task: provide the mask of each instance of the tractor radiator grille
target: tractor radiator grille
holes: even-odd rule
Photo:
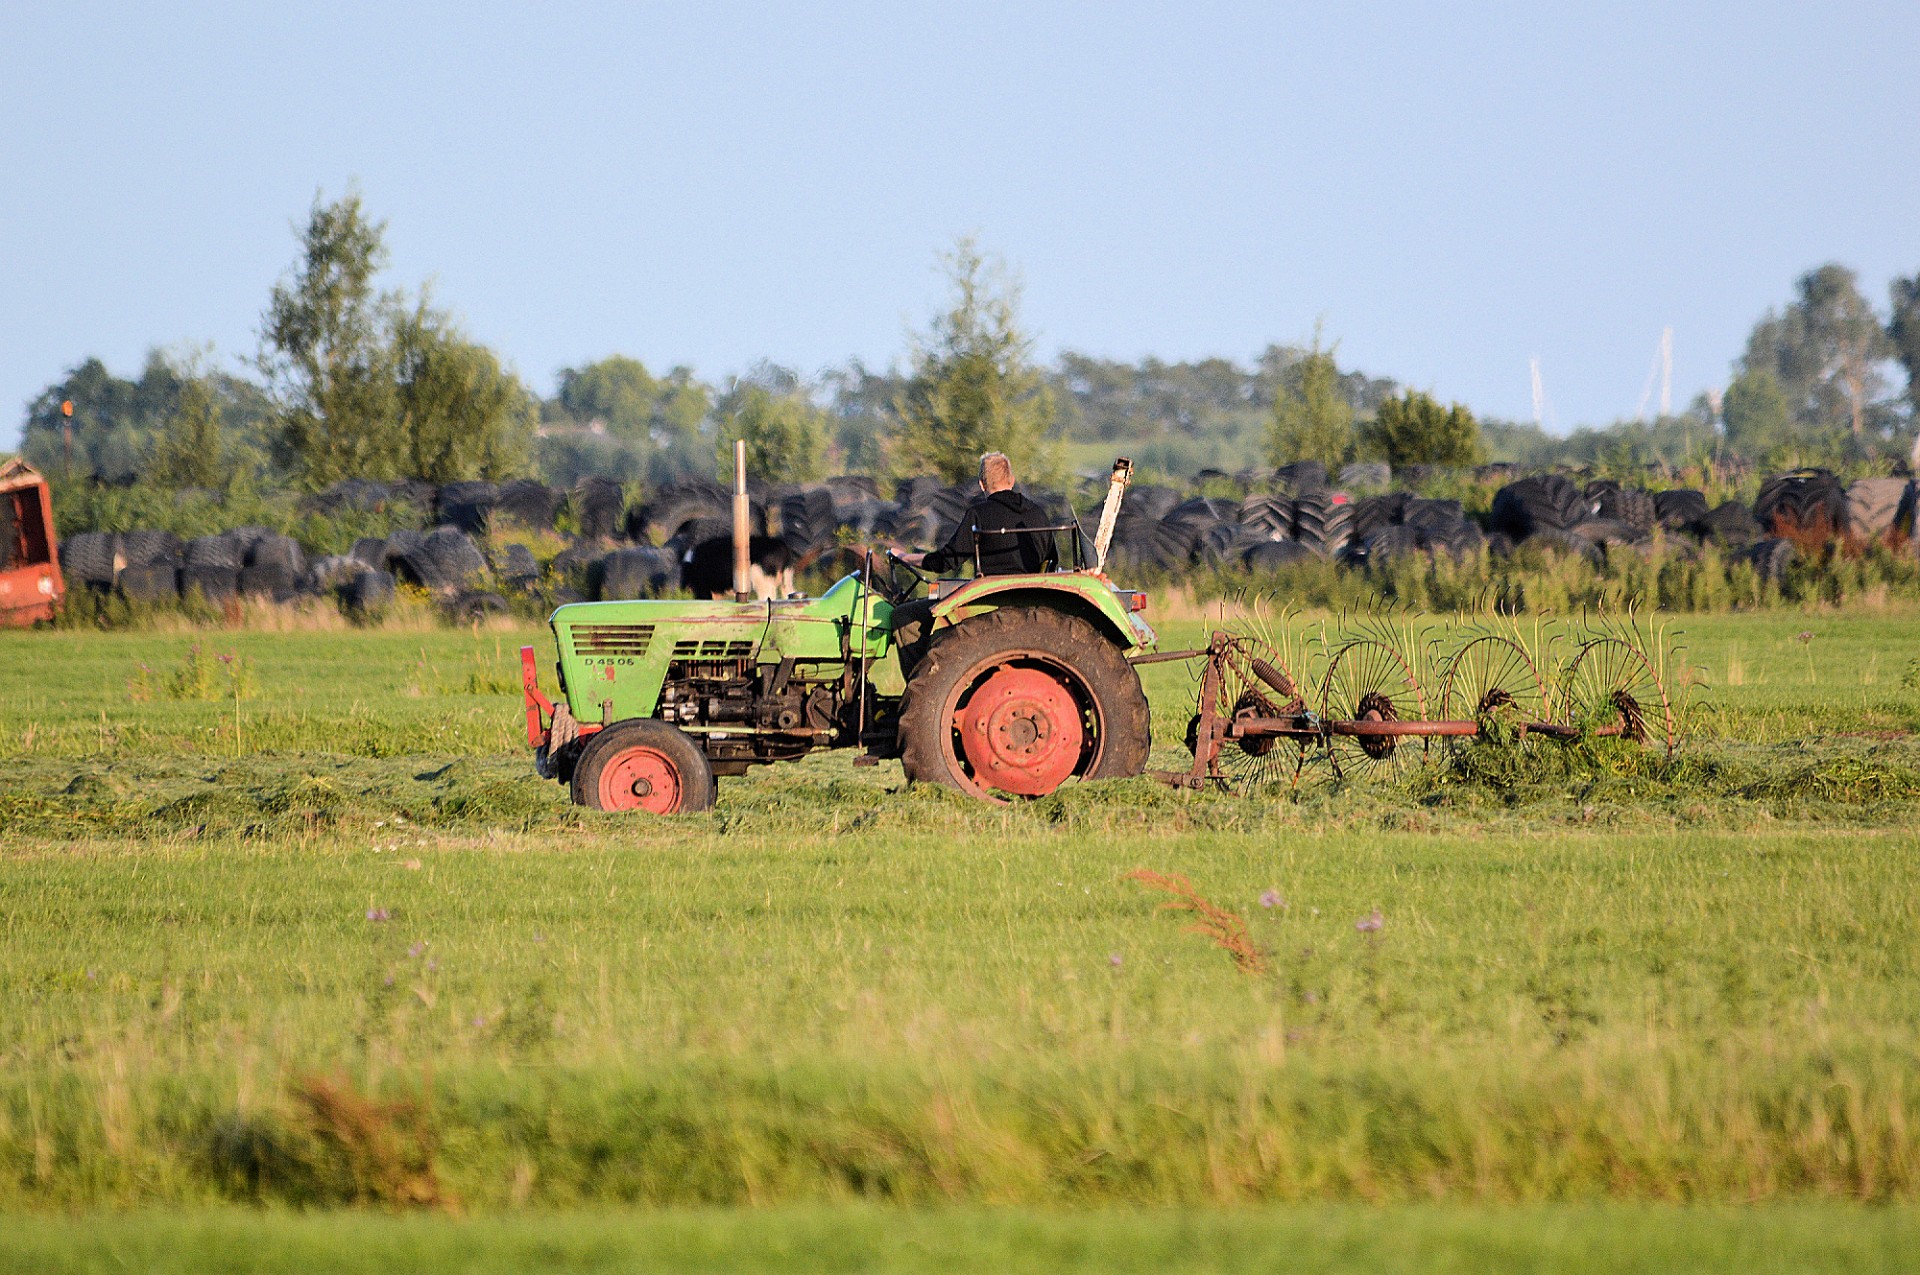
[[[644,656],[649,648],[654,629],[652,625],[578,625],[570,630],[570,641],[573,653],[577,656],[597,655]]]
[[[716,661],[748,658],[753,652],[753,643],[749,641],[710,640],[706,641],[683,640],[676,643],[671,657],[677,661]]]

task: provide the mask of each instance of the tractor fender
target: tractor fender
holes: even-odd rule
[[[934,602],[934,625],[940,629],[1003,607],[1033,607],[1059,611],[1083,619],[1124,651],[1153,644],[1158,639],[1142,617],[1129,611],[1123,597],[1104,581],[1088,577],[1020,577],[978,577]]]

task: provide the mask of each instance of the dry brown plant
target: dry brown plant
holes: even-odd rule
[[[330,1153],[344,1177],[347,1192],[390,1207],[456,1209],[458,1201],[440,1184],[434,1167],[432,1138],[423,1106],[410,1101],[384,1102],[359,1092],[347,1082],[312,1075],[298,1082],[292,1091],[309,1132]]]
[[[1184,930],[1203,936],[1230,955],[1237,969],[1248,975],[1264,974],[1268,968],[1266,955],[1253,943],[1245,920],[1237,914],[1214,903],[1201,895],[1190,880],[1179,874],[1161,874],[1145,868],[1136,868],[1123,877],[1172,896],[1158,910],[1188,912],[1197,919]]]

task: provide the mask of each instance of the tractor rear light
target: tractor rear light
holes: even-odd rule
[[[1129,612],[1143,612],[1147,609],[1148,601],[1148,594],[1144,591],[1134,591],[1129,598]]]

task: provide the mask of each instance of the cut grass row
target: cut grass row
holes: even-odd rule
[[[545,628],[501,626],[482,630],[168,633],[0,632],[0,756],[81,757],[194,753],[228,757],[256,752],[305,751],[383,757],[425,754],[497,755],[525,748],[519,701],[518,646],[535,644],[551,691],[552,638]],[[1822,733],[1920,730],[1920,652],[1915,649],[1912,612],[1841,616],[1784,613],[1689,617],[1669,629],[1683,652],[1694,736],[1774,743]],[[1188,666],[1174,664],[1144,669],[1163,760],[1175,761],[1194,698]],[[236,657],[248,671],[242,697],[235,700],[223,665],[200,697],[170,698],[167,686],[194,650]],[[1323,637],[1340,633],[1338,620],[1306,617],[1293,621],[1290,648],[1302,677],[1312,676]],[[1175,649],[1204,643],[1209,621],[1183,618],[1161,624],[1164,647]],[[1572,654],[1563,641],[1546,656],[1549,665]],[[1437,670],[1421,669],[1431,686]]]

